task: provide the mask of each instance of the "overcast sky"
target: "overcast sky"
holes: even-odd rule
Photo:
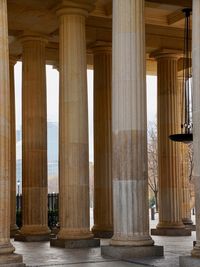
[[[47,76],[47,120],[50,122],[58,122],[58,100],[59,78],[58,71],[54,69],[49,64],[46,68]],[[156,117],[156,108],[157,104],[156,100],[157,88],[157,80],[155,76],[147,76],[147,110],[148,118],[147,116],[148,121],[154,121]],[[93,161],[93,102],[93,71],[89,70],[87,71],[88,78],[88,93],[89,113],[88,111],[89,117],[89,134],[90,156],[90,161]],[[21,71],[22,65],[19,61],[15,66],[15,86],[16,108],[16,126],[19,130],[21,126],[21,78],[22,76]]]

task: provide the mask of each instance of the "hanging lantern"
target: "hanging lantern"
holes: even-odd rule
[[[185,17],[184,38],[184,47],[183,68],[183,99],[182,103],[184,103],[182,110],[183,111],[182,118],[183,123],[181,125],[182,133],[169,135],[171,136],[168,137],[173,141],[178,142],[189,143],[193,141],[192,126],[191,109],[192,105],[191,88],[191,57],[190,36],[190,16],[192,11],[190,8],[186,8],[181,11],[184,13]]]

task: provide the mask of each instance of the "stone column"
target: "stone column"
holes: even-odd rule
[[[10,81],[10,119],[11,125],[10,129],[11,133],[11,141],[10,139],[11,145],[10,144],[11,154],[11,201],[11,208],[11,212],[10,235],[12,238],[18,232],[18,228],[16,224],[16,137],[15,116],[15,95],[14,74],[14,66],[16,62],[16,60],[14,57],[10,57],[9,61]]]
[[[98,42],[93,45],[94,61],[94,225],[92,230],[96,238],[97,237],[111,237],[113,233],[113,224],[112,181],[112,148],[111,117],[111,94],[112,60],[111,44],[102,42]]]
[[[182,144],[181,147],[181,178],[182,196],[182,221],[186,227],[193,228],[192,225],[193,223],[191,219],[191,215],[190,198],[190,194],[191,184],[189,180],[189,170],[188,153],[189,155],[188,149],[188,145],[186,144]]]
[[[193,0],[193,14],[192,43],[192,61],[193,67],[192,65],[193,73],[193,140],[194,160],[194,164],[193,175],[194,179],[195,197],[196,224],[196,243],[194,248],[192,252],[192,256],[200,257],[200,163],[199,165],[200,159],[200,123],[199,125],[200,117],[200,93],[199,89],[200,81],[200,1],[196,0]],[[200,259],[198,263],[200,266]]]
[[[188,159],[188,147],[186,144],[182,144],[181,151],[181,182],[182,190],[182,220],[185,226],[189,225],[188,226],[193,224],[192,220],[191,219],[190,197],[190,187],[191,187],[189,179]]]
[[[181,172],[181,144],[170,140],[168,135],[179,133],[181,132],[181,120],[180,89],[178,86],[178,74],[177,69],[178,55],[172,52],[163,50],[155,53],[153,55],[157,60],[157,72],[158,86],[157,90],[158,102],[157,110],[158,122],[157,121],[158,129],[158,162],[159,206],[159,222],[156,229],[152,229],[151,233],[157,235],[191,235],[190,231],[185,229],[185,227],[182,221]]]
[[[10,94],[9,71],[9,63],[8,40],[7,10],[7,0],[2,0],[0,3],[0,69],[0,110],[0,151],[0,216],[0,266],[23,266],[22,259],[21,255],[14,254],[14,248],[10,241],[10,190],[11,180],[10,147],[11,143],[10,132],[11,123],[10,116]]]
[[[87,0],[80,4],[80,1],[63,1],[57,8],[57,12],[60,22],[59,59],[60,81],[60,100],[59,105],[60,111],[60,123],[59,154],[60,158],[59,197],[59,204],[60,230],[56,239],[51,240],[51,246],[75,247],[94,246],[99,244],[99,240],[94,240],[93,235],[90,231],[89,216],[89,164],[88,141],[88,118],[87,95],[86,50],[85,27],[85,19],[88,13],[93,7],[91,0]]]
[[[15,240],[30,241],[48,240],[50,231],[47,224],[48,223],[47,212],[47,140],[47,118],[46,95],[46,81],[45,58],[45,47],[47,40],[43,37],[33,33],[32,33],[28,35],[24,35],[21,39],[23,49],[22,58],[23,65],[22,74],[22,155],[22,193],[23,197],[22,202],[22,221],[23,225],[21,229],[20,234],[15,236]]]
[[[145,41],[144,14],[144,0],[115,0],[113,3],[113,60],[112,64],[113,68],[112,93],[112,164],[113,186],[113,208],[114,234],[110,242],[110,246],[102,246],[102,254],[121,258],[142,257],[153,255],[162,255],[163,252],[162,247],[157,247],[153,246],[154,242],[149,234],[148,184],[147,165],[147,125],[146,102]]]
[[[181,179],[180,177],[181,182],[182,200],[182,213],[181,211],[182,217],[182,222],[187,226],[192,225],[193,223],[191,219],[190,197],[190,189],[191,185],[189,181],[189,157],[188,159],[189,152],[188,148],[189,149],[187,144],[181,143],[180,164],[180,173]],[[178,78],[178,85],[179,101],[178,105],[182,108],[184,104],[183,101],[183,77],[179,75]]]
[[[196,222],[196,243],[191,253],[192,257],[188,256],[184,256],[180,257],[180,267],[186,267],[191,266],[196,267],[200,266],[200,163],[199,165],[200,159],[200,100],[200,89],[199,91],[200,85],[200,0],[193,0],[193,6],[192,11],[193,9],[192,20],[192,80],[193,86],[192,90],[193,94],[193,138],[194,160],[193,177],[194,181],[195,195]]]

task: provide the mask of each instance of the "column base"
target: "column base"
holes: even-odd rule
[[[151,245],[153,246],[137,246],[139,247],[133,246],[116,246],[108,245],[106,246],[101,246],[101,255],[123,260],[148,257],[152,257],[163,256],[164,254],[163,250],[163,246],[157,246]]]
[[[68,248],[72,249],[73,248],[82,248],[95,247],[99,247],[100,245],[100,239],[94,239],[96,238],[88,239],[63,239],[54,238],[50,239],[50,246],[55,247]]]
[[[50,234],[45,234],[35,235],[31,235],[19,233],[18,235],[17,233],[14,237],[15,242],[16,241],[27,242],[33,242],[48,241],[50,240]]]
[[[151,235],[166,236],[191,236],[191,230],[186,228],[158,228],[156,229],[151,229]]]
[[[5,267],[22,267],[27,266],[23,263],[22,258],[22,256],[14,253],[10,254],[4,254],[0,255],[0,266]]]
[[[15,228],[17,229],[10,229],[10,238],[16,237],[14,236],[17,234],[19,234],[19,228]]]
[[[51,232],[48,226],[38,225],[23,225],[20,231],[19,230],[19,234],[15,235],[14,239],[15,241],[30,242],[48,241],[50,240],[50,236]]]
[[[109,230],[94,229],[92,229],[92,232],[95,238],[111,238],[113,235],[113,231]]]
[[[192,257],[197,257],[200,261],[200,243],[199,245],[200,242],[196,240],[196,241],[193,242],[193,250],[191,252]]]
[[[196,231],[196,225],[192,224],[193,225],[189,224],[191,225],[185,225],[185,228],[190,230],[191,231]]]
[[[195,267],[199,267],[200,265],[200,258],[189,256],[180,256],[179,259],[179,266],[182,267],[189,267],[187,266]]]
[[[54,227],[56,228],[51,229],[51,234],[53,234],[57,235],[60,230],[61,229]]]
[[[182,221],[184,225],[192,225],[193,223],[193,221],[189,218],[183,218]]]

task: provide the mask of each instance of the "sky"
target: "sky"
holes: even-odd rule
[[[59,99],[58,94],[59,96],[59,74],[57,70],[52,68],[52,66],[48,65],[46,67],[47,80],[46,78],[47,84],[47,122],[58,122],[58,117]],[[157,110],[157,80],[156,76],[147,76],[147,119],[148,123],[155,121]],[[92,69],[87,71],[88,85],[88,117],[89,127],[89,154],[90,162],[93,162],[93,73]],[[21,95],[22,73],[22,65],[19,61],[15,66],[15,98],[16,104],[16,128],[19,129],[21,128],[21,123],[22,119],[21,114]]]

